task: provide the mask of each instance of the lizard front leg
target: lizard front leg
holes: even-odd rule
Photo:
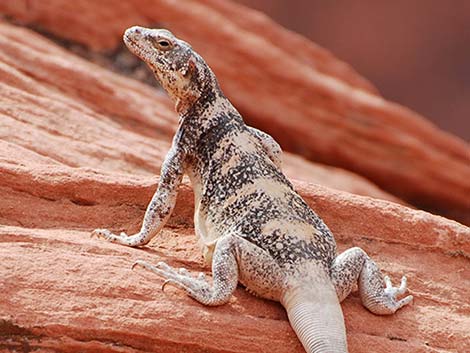
[[[355,283],[358,283],[361,300],[364,306],[374,313],[380,315],[392,314],[405,305],[411,302],[413,298],[411,295],[399,300],[396,296],[404,294],[406,290],[406,277],[403,277],[399,287],[393,287],[388,276],[382,277],[380,270],[374,261],[360,248],[355,247],[345,251],[336,258],[332,268],[332,275],[338,298],[341,301],[350,293]]]
[[[258,139],[271,160],[280,170],[282,167],[282,150],[279,144],[275,141],[273,137],[266,133],[253,127],[248,127],[250,133]]]
[[[106,229],[96,229],[92,232],[92,236],[102,237],[107,240],[132,247],[145,245],[162,229],[170,216],[176,202],[177,190],[183,175],[183,167],[184,155],[176,147],[172,147],[168,153],[162,166],[159,185],[152,199],[147,208],[140,231],[136,234],[129,236],[124,233],[117,235]]]

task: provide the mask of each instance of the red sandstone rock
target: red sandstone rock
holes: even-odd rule
[[[283,171],[289,178],[324,185],[339,190],[347,191],[355,194],[387,200],[406,205],[405,202],[385,192],[366,179],[358,175],[340,168],[333,167],[311,162],[299,156],[285,152],[283,156]]]
[[[158,170],[177,120],[166,98],[144,85],[121,77],[75,57],[28,30],[0,23],[0,255],[2,262],[0,269],[0,351],[71,352],[240,352],[303,352],[280,304],[255,298],[239,287],[229,304],[215,308],[201,306],[176,288],[168,287],[162,292],[160,278],[142,270],[130,271],[133,260],[164,261],[196,271],[205,271],[192,228],[193,194],[187,183],[181,186],[176,208],[169,225],[149,246],[139,249],[127,248],[89,237],[90,229],[104,227],[131,232],[138,230],[145,208],[156,187]],[[343,305],[351,353],[367,352],[462,352],[468,350],[468,340],[470,307],[468,303],[470,240],[470,228],[449,220],[392,203],[354,195],[303,182],[295,181],[295,187],[335,233],[340,251],[352,246],[362,246],[396,282],[404,274],[408,274],[410,291],[415,297],[415,303],[390,317],[375,316],[364,309],[356,295],[351,295]],[[329,185],[378,197],[394,199],[352,173],[309,163],[298,157],[288,156],[284,164],[288,174],[306,180],[324,181]]]
[[[110,49],[120,43],[123,30],[130,25],[158,25],[167,27],[190,42],[207,60],[217,74],[225,91],[251,124],[270,132],[288,150],[301,154],[310,159],[345,168],[363,175],[385,189],[418,206],[470,224],[470,209],[468,197],[470,190],[469,146],[459,139],[439,130],[420,116],[403,107],[389,102],[377,95],[374,88],[346,65],[325,51],[297,35],[283,29],[261,14],[229,2],[214,0],[197,1],[131,0],[117,2],[84,0],[71,2],[60,0],[18,2],[13,0],[0,2],[0,11],[28,23],[39,25],[62,37],[78,41],[96,49]]]
[[[131,271],[130,266],[137,258],[154,262],[164,260],[175,266],[183,266],[195,271],[206,271],[197,247],[192,226],[192,192],[188,186],[181,187],[176,209],[169,226],[148,246],[141,249],[129,248],[89,238],[89,230],[99,226],[110,226],[116,230],[135,231],[138,227],[146,205],[155,187],[153,178],[105,173],[62,166],[33,166],[3,165],[0,181],[2,193],[0,228],[2,266],[0,272],[2,295],[0,303],[0,348],[18,350],[25,346],[42,351],[85,352],[303,352],[280,305],[253,297],[241,289],[237,290],[229,304],[215,308],[203,307],[176,289],[169,287],[163,292],[159,289],[163,281],[151,273],[140,270]],[[307,202],[325,219],[335,234],[341,250],[353,246],[362,246],[396,282],[402,274],[408,274],[410,291],[415,297],[415,303],[390,317],[375,316],[363,308],[357,295],[350,296],[343,305],[351,353],[362,352],[366,345],[369,352],[462,352],[467,349],[470,309],[467,298],[470,281],[467,258],[470,254],[470,229],[455,222],[387,202],[354,195],[310,184],[295,183]]]

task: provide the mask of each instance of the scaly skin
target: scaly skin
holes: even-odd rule
[[[136,263],[164,277],[166,281],[181,288],[204,305],[220,305],[228,302],[239,281],[251,292],[263,298],[280,301],[286,309],[291,324],[308,353],[347,352],[346,336],[340,303],[358,282],[362,303],[375,314],[391,314],[412,300],[411,295],[398,301],[395,296],[406,291],[406,278],[399,289],[392,287],[389,278],[383,279],[379,269],[363,250],[355,247],[337,256],[335,240],[328,228],[296,192],[281,170],[280,147],[268,134],[247,126],[240,115],[221,91],[215,76],[201,57],[185,42],[177,38],[168,30],[133,27],[125,31],[124,40],[130,51],[147,63],[160,83],[174,101],[180,117],[179,126],[162,167],[159,186],[146,211],[141,230],[135,235],[116,234],[104,229],[97,229],[92,234],[123,245],[140,246],[147,244],[163,227],[174,207],[178,187],[184,174],[189,175],[195,191],[195,230],[207,262],[212,265],[213,283],[208,282],[203,275],[195,278],[185,270],[177,271],[163,262],[153,265],[140,260]]]

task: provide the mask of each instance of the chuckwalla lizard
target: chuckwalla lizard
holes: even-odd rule
[[[141,246],[147,244],[163,227],[174,207],[178,188],[184,174],[188,175],[193,185],[195,197],[194,231],[202,243],[205,260],[212,265],[213,283],[200,276],[193,276],[185,270],[176,270],[161,261],[155,266],[140,260],[136,263],[164,277],[166,281],[181,288],[196,300],[205,305],[220,305],[228,302],[239,281],[252,292],[263,298],[279,301],[286,309],[290,323],[308,353],[347,352],[345,327],[340,303],[351,291],[357,282],[363,305],[372,312],[380,315],[391,314],[413,300],[411,295],[400,300],[396,297],[406,292],[406,276],[399,287],[393,287],[388,277],[383,277],[377,265],[362,249],[355,247],[337,255],[334,237],[328,228],[296,192],[281,170],[281,149],[270,135],[246,125],[239,113],[224,95],[214,74],[202,58],[185,42],[164,29],[150,29],[136,26],[125,30],[124,41],[130,51],[146,62],[176,105],[176,110],[180,116],[179,125],[170,149],[162,165],[159,186],[146,211],[141,230],[135,235],[115,234],[105,229],[96,229],[93,234],[113,242],[129,246]]]

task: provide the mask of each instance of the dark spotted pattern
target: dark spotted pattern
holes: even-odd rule
[[[399,288],[392,287],[390,280],[385,278],[386,289],[379,268],[360,248],[351,249],[337,257],[335,241],[329,229],[296,192],[280,169],[280,147],[269,135],[245,125],[241,116],[222,93],[214,75],[201,57],[185,42],[176,38],[168,31],[134,27],[127,30],[124,37],[128,48],[151,67],[157,79],[175,102],[181,119],[171,148],[162,166],[159,186],[147,209],[140,232],[131,236],[114,234],[107,230],[98,229],[92,233],[115,242],[131,246],[144,245],[158,233],[167,220],[175,204],[178,186],[184,173],[189,175],[194,186],[196,199],[195,222],[196,232],[201,239],[206,258],[212,261],[213,283],[208,282],[202,275],[195,279],[185,270],[177,271],[161,261],[155,267],[141,260],[136,263],[166,278],[168,282],[181,288],[204,305],[221,305],[229,300],[239,280],[252,292],[263,297],[280,301],[287,309],[290,321],[308,353],[347,352],[344,325],[338,300],[342,300],[358,281],[362,302],[371,311],[378,314],[388,314],[411,302],[411,295],[398,301],[395,296],[406,291],[406,278]]]
[[[319,263],[328,270],[335,256],[336,248],[334,238],[321,220],[306,204],[294,190],[291,184],[270,157],[275,151],[267,151],[265,146],[276,146],[275,142],[262,143],[267,134],[248,129],[240,115],[223,94],[213,73],[201,57],[186,43],[177,39],[167,31],[136,28],[124,36],[129,48],[144,60],[154,71],[158,80],[176,102],[181,115],[180,125],[173,142],[174,151],[184,154],[184,168],[199,184],[199,211],[216,232],[215,238],[221,237],[228,232],[234,232],[254,245],[266,251],[281,265],[310,261]],[[289,224],[284,222],[282,226],[267,233],[263,231],[265,225],[276,220],[286,220],[307,225],[305,234],[295,234],[296,228],[289,229]],[[158,41],[163,39],[171,44],[171,50],[158,48]],[[273,193],[262,185],[268,183],[277,191]],[[234,195],[239,195],[235,200],[231,200]],[[170,165],[165,170],[172,170]]]
[[[230,207],[225,208],[218,220],[231,220],[224,223],[231,228],[239,229],[241,236],[255,245],[266,250],[280,266],[297,262],[313,260],[320,262],[328,269],[333,260],[336,249],[331,233],[327,230],[317,233],[313,236],[306,238],[302,235],[293,233],[287,228],[276,228],[269,234],[263,234],[262,230],[265,225],[273,220],[282,220],[286,224],[304,223],[306,219],[304,209],[289,207],[300,201],[289,198],[290,193],[285,194],[285,198],[274,198],[263,192],[255,191],[237,199]],[[318,223],[318,218],[313,212],[308,216],[314,221],[310,224]]]

